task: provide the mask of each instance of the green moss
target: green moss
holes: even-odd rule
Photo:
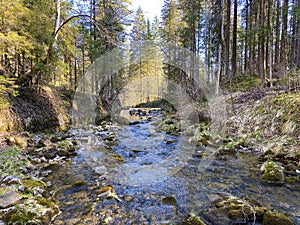
[[[296,176],[288,176],[290,177],[286,177],[285,179],[288,184],[295,184],[300,182],[300,179]]]
[[[9,189],[1,187],[0,188],[0,196],[4,194],[9,191]]]
[[[205,223],[197,216],[192,213],[190,214],[188,214],[185,218],[185,219],[182,224],[183,225],[205,225]]]
[[[37,214],[31,211],[27,210],[26,206],[21,206],[17,205],[14,210],[12,215],[10,217],[8,224],[11,225],[22,225],[29,224],[29,223],[34,221],[34,220],[37,215]]]
[[[271,212],[270,211],[266,213],[263,218],[263,225],[294,225],[293,221],[289,218],[283,214],[279,213]]]
[[[72,151],[70,152],[75,151],[75,148],[73,144],[71,144],[73,143],[67,140],[63,140],[65,141],[61,141],[59,144],[59,148],[64,149],[62,150]]]
[[[23,177],[22,170],[25,169],[25,168],[28,163],[24,156],[21,155],[21,149],[15,146],[11,147],[10,147],[3,151],[0,155],[0,177],[2,177],[4,175],[14,175],[19,177]]]
[[[242,199],[232,196],[225,196],[221,198],[216,200],[213,204],[217,209],[218,213],[219,211],[220,216],[228,217],[231,221],[233,224],[243,221],[247,222],[254,221],[254,214],[257,222],[261,222],[264,214],[266,213],[267,209],[260,204],[260,203],[253,199],[247,199],[249,198]]]
[[[26,187],[30,189],[33,188],[37,187],[46,188],[46,184],[42,181],[38,180],[22,180],[22,184]]]
[[[55,207],[56,206],[54,202],[45,198],[39,197],[35,197],[35,198],[39,204],[49,208],[51,207]]]
[[[283,184],[284,182],[284,174],[283,169],[280,165],[273,161],[269,160],[267,160],[263,165],[262,167],[263,173],[261,177],[262,181],[275,184]]]
[[[231,83],[231,87],[229,82],[228,81],[225,85],[226,88],[231,88],[232,91],[248,91],[253,89],[254,88],[258,87],[261,83],[261,79],[257,76],[234,76],[236,77],[232,77]]]
[[[71,185],[73,186],[71,187],[80,187],[88,185],[87,182],[83,181],[77,181]]]

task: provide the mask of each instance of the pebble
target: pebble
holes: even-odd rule
[[[5,177],[2,181],[2,183],[10,185],[13,184],[20,184],[21,182],[19,178],[11,175],[9,175]]]
[[[94,169],[97,174],[100,175],[104,175],[108,173],[108,171],[106,167],[104,166],[99,166]]]
[[[32,162],[39,164],[41,163],[41,159],[39,158],[34,158],[33,157]]]
[[[46,184],[47,187],[51,187],[52,186],[52,182],[51,181],[47,181]]]
[[[18,191],[22,192],[26,192],[25,191],[26,188],[23,186],[19,186],[18,189]]]

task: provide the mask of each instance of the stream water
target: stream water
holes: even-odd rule
[[[95,128],[87,130],[74,128],[71,132],[79,142],[79,148],[78,155],[56,170],[51,177],[61,209],[61,214],[51,224],[138,224],[180,224],[186,214],[193,212],[198,215],[208,224],[219,224],[209,217],[207,213],[213,200],[224,195],[253,198],[269,209],[274,209],[287,214],[291,216],[296,224],[300,224],[300,187],[296,185],[273,186],[265,184],[260,181],[260,164],[259,155],[243,153],[239,153],[227,160],[216,160],[212,154],[201,155],[210,150],[188,145],[184,136],[174,136],[156,130],[156,122],[160,119],[160,115],[149,120],[139,120],[135,123],[121,127],[112,127],[108,130]],[[104,187],[109,187],[113,194],[104,195],[100,190]]]

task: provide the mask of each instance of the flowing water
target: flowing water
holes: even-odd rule
[[[52,222],[55,224],[180,224],[186,214],[193,212],[201,217],[208,224],[217,224],[207,214],[213,200],[224,195],[253,198],[269,209],[274,209],[290,215],[296,223],[300,224],[300,188],[296,185],[272,186],[260,182],[260,164],[259,155],[243,153],[238,153],[226,160],[218,160],[213,157],[215,149],[211,148],[204,149],[190,144],[184,135],[174,136],[156,130],[156,125],[161,116],[155,116],[151,121],[145,120],[139,120],[135,123],[121,127],[110,127],[109,131],[98,128],[85,129],[73,129],[72,133],[80,143],[79,154],[53,173],[51,179],[57,192],[57,198],[60,202],[61,214]],[[111,190],[103,194],[103,186]]]

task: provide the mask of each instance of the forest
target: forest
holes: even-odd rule
[[[0,225],[49,224],[53,225],[94,224],[148,225],[157,224],[196,225],[230,225],[234,224],[283,225],[300,225],[300,4],[300,0],[161,0],[161,14],[149,20],[146,8],[140,7],[135,8],[130,0],[0,0]]]
[[[48,1],[44,0],[28,1],[3,1],[1,6],[1,81],[3,90],[6,82],[12,82],[21,86],[27,86],[47,84],[58,86],[64,86],[69,89],[75,89],[76,85],[87,69],[101,54],[118,46],[125,42],[151,40],[175,43],[195,53],[195,60],[200,60],[204,63],[208,80],[217,80],[221,82],[226,82],[235,77],[259,77],[261,82],[256,84],[263,86],[267,83],[270,87],[279,78],[285,78],[290,81],[297,77],[297,70],[300,64],[299,59],[299,5],[297,0],[239,1],[207,1],[165,1],[161,13],[161,18],[157,18],[152,21],[147,20],[140,8],[135,13],[129,10],[130,1]]]

